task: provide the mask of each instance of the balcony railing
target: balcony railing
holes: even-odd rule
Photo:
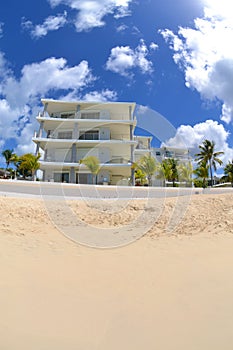
[[[88,141],[130,141],[129,135],[127,134],[118,134],[112,135],[107,138],[103,137],[100,133],[84,133],[80,135],[79,135],[78,139],[73,137],[73,136],[72,132],[67,132],[55,134],[52,130],[49,130],[46,135],[45,138],[56,140],[78,140],[83,141],[81,140]],[[43,134],[35,131],[34,134],[34,138],[38,138],[45,137],[41,135]]]
[[[107,162],[105,163],[112,164],[126,164],[130,163],[130,160],[126,158],[120,157],[114,157]]]
[[[103,110],[99,111],[89,110],[82,110],[78,112],[74,111],[54,112],[50,114],[46,111],[41,111],[38,113],[38,117],[41,118],[51,118],[68,119],[89,120],[107,120],[105,121],[112,120],[126,121],[135,122],[137,118],[130,119],[128,114],[126,113],[117,113],[113,111]]]
[[[72,160],[71,157],[65,157],[65,159],[58,158],[55,156],[51,156],[47,155],[49,156],[45,156],[43,161],[46,162],[64,163],[79,163],[79,162],[81,158],[79,157],[78,156],[76,160]],[[105,164],[129,164],[131,163],[129,159],[128,158],[118,157],[114,157],[109,160],[103,161],[105,160],[100,161],[100,163]]]

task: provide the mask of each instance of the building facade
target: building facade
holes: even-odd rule
[[[132,164],[134,161],[134,150],[137,142],[134,138],[134,129],[136,125],[136,120],[134,116],[135,103],[120,103],[122,102],[113,103],[71,102],[59,101],[43,99],[42,102],[44,107],[42,112],[36,117],[40,125],[38,132],[35,132],[33,140],[37,147],[37,153],[42,150],[44,154],[44,158],[40,163],[40,168],[43,172],[43,181],[49,181],[88,184],[92,183],[92,175],[86,166],[79,162],[90,155],[99,158],[101,169],[97,177],[97,183],[100,184],[106,183],[115,185],[118,184],[127,184],[132,178]]]
[[[43,180],[51,182],[61,182],[87,184],[93,184],[93,177],[88,167],[81,163],[82,160],[90,156],[94,156],[98,158],[100,163],[100,170],[97,176],[96,183],[98,184],[125,185],[134,184],[134,171],[132,166],[134,162],[138,162],[143,156],[152,155],[160,164],[164,159],[173,158],[185,164],[191,161],[188,149],[172,148],[165,147],[157,148],[151,147],[152,136],[135,136],[134,132],[136,125],[136,117],[134,117],[135,103],[110,102],[106,103],[90,102],[71,102],[43,99],[42,103],[44,107],[42,112],[37,116],[37,120],[40,125],[38,130],[34,135],[33,140],[37,147],[36,152],[43,152],[43,160],[40,160],[40,168],[43,173]],[[159,180],[154,174],[152,184],[155,186],[162,186],[164,180]]]

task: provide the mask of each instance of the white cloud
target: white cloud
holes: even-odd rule
[[[1,94],[0,103],[0,127],[1,143],[5,140],[11,138],[15,139],[18,144],[17,150],[32,150],[33,146],[31,139],[33,135],[33,130],[39,128],[35,118],[40,107],[40,98],[48,96],[51,91],[59,93],[59,91],[69,91],[76,95],[81,93],[82,89],[88,86],[95,78],[92,74],[87,62],[82,60],[77,66],[69,67],[65,58],[49,58],[43,61],[24,66],[21,72],[21,76],[18,80],[9,69],[3,53],[0,53],[0,72],[1,76],[0,89]]]
[[[118,32],[123,32],[128,29],[128,26],[124,24],[121,25],[116,28],[117,33]]]
[[[177,34],[167,29],[160,31],[164,38],[170,44],[170,48],[174,51],[174,61],[184,70],[185,74],[186,86],[197,90],[204,99],[214,100],[218,100],[222,102],[222,114],[221,119],[228,123],[233,119],[233,52],[231,43],[233,36],[233,13],[230,1],[224,0],[220,2],[216,0],[205,0],[204,14],[203,18],[196,18],[194,22],[194,28],[186,28],[180,27]]]
[[[224,155],[221,158],[225,164],[230,160],[233,159],[233,149],[229,147],[227,140],[229,136],[229,132],[225,129],[223,125],[218,123],[217,121],[209,120],[204,121],[206,122],[199,123],[193,126],[187,125],[182,125],[178,128],[175,136],[164,143],[164,145],[171,147],[185,148],[192,149],[198,151],[198,146],[206,139],[210,140],[215,142],[216,147],[216,151],[223,151]]]
[[[128,46],[118,46],[111,49],[111,53],[107,61],[106,65],[106,69],[119,74],[123,76],[133,76],[132,69],[138,67],[143,74],[149,73],[150,74],[153,70],[153,66],[151,61],[147,59],[149,51],[145,43],[141,38],[139,45],[134,50]]]
[[[85,61],[80,62],[77,66],[69,67],[67,65],[67,61],[63,58],[56,58],[52,57],[38,63],[34,63],[24,66],[21,72],[21,77],[18,81],[13,75],[7,78],[3,87],[2,90],[11,106],[24,105],[35,100],[40,96],[44,96],[51,90],[72,90],[77,91],[92,82],[94,78],[92,75],[87,62]]]
[[[115,101],[117,98],[117,93],[114,91],[107,89],[100,91],[91,91],[83,95],[84,94],[81,94],[77,91],[72,91],[65,95],[60,97],[59,99],[65,101],[73,101],[77,100],[92,101],[99,101],[97,102],[104,101],[102,102],[111,101]]]
[[[0,87],[1,96],[0,101],[0,144],[3,148],[4,142],[8,139],[14,139],[17,145],[14,151],[20,154],[35,151],[35,147],[31,140],[35,130],[38,130],[38,124],[35,118],[41,108],[40,97],[48,97],[51,92],[60,94],[60,99],[67,100],[75,100],[79,99],[97,101],[115,101],[117,98],[117,92],[107,89],[100,91],[92,91],[88,93],[83,93],[83,89],[92,83],[95,79],[86,61],[82,61],[78,65],[71,67],[67,66],[67,61],[63,58],[49,58],[43,61],[26,65],[22,69],[20,78],[18,79],[14,76],[13,72],[8,69],[8,63],[5,58],[3,53],[0,52],[0,74],[1,78]],[[64,92],[67,92],[64,97]]]
[[[156,43],[152,42],[151,41],[150,48],[151,50],[155,50],[158,49],[158,45]]]
[[[24,18],[22,21],[22,27],[26,29],[30,30],[32,38],[39,38],[47,35],[49,31],[53,31],[57,30],[62,27],[67,23],[67,14],[65,11],[63,14],[59,14],[55,16],[50,16],[45,19],[43,23],[43,24],[36,25],[34,26],[31,21],[26,21]]]
[[[96,27],[100,27],[105,26],[104,17],[111,14],[117,19],[130,15],[129,5],[134,0],[101,0],[103,1],[95,0],[48,0],[51,6],[55,7],[61,4],[63,4],[69,7],[73,10],[77,11],[75,23],[76,30],[79,32],[84,31],[88,31]]]
[[[107,89],[100,91],[93,91],[84,95],[83,98],[83,100],[88,101],[96,101],[100,102],[115,101],[117,100],[117,93],[114,91]]]

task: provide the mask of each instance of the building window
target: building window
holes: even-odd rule
[[[72,113],[63,113],[61,114],[61,118],[66,119],[74,119],[75,115],[74,112],[70,112]]]
[[[80,131],[79,139],[82,140],[99,140],[99,130],[91,130],[87,131]]]
[[[76,176],[76,183],[83,184],[91,184],[93,183],[93,179],[92,174],[86,173],[77,173]]]
[[[100,119],[100,113],[98,112],[92,112],[90,113],[86,112],[82,112],[81,115],[81,119]]]
[[[61,131],[63,132],[58,132],[58,139],[72,139],[72,131]]]
[[[60,182],[69,183],[69,173],[54,173],[54,182]]]

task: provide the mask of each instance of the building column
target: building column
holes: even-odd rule
[[[74,144],[76,143],[72,144],[71,155],[71,161],[72,163],[76,163],[77,161],[77,153],[76,144]]]
[[[72,163],[76,163],[76,154],[77,156],[76,144],[74,144],[76,143],[72,144],[71,155],[71,161]],[[70,183],[76,183],[75,172],[75,168],[73,165],[70,169]]]
[[[135,171],[133,167],[132,166],[134,163],[134,145],[131,145],[131,182],[134,187],[135,183]]]
[[[46,117],[45,116],[47,110],[48,104],[47,101],[44,106],[43,112],[42,113],[42,117]]]
[[[148,139],[148,148],[150,151],[151,147],[151,141],[149,137]]]
[[[75,167],[71,167],[70,170],[70,183],[76,183],[75,174]]]
[[[44,121],[41,121],[40,124],[37,136],[40,138],[41,136],[42,138],[42,133],[44,126]]]
[[[40,142],[38,142],[36,146],[35,156],[36,155],[37,156],[39,152],[40,146]]]
[[[133,141],[133,125],[130,125],[130,141]]]
[[[79,132],[78,123],[76,122],[75,121],[73,129],[73,133],[72,138],[76,140],[78,140],[79,136]]]
[[[131,156],[130,160],[131,164],[131,182],[134,187],[135,184],[135,171],[132,167],[132,166],[134,162],[134,145],[131,145]],[[133,125],[130,125],[130,141],[133,141]],[[131,112],[131,106],[130,108],[130,114]]]
[[[133,120],[132,107],[133,106],[129,106],[129,120]]]
[[[75,119],[80,119],[81,115],[81,106],[79,105],[77,105],[75,115]]]

